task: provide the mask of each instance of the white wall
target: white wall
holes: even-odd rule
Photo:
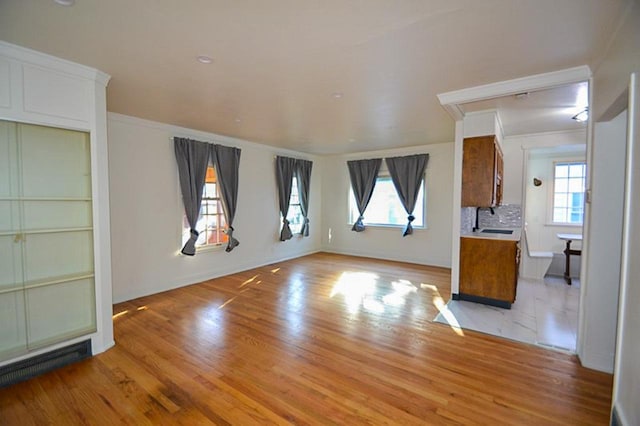
[[[595,69],[593,80],[593,93],[592,108],[596,121],[600,120],[604,114],[613,111],[608,118],[624,109],[627,98],[626,91],[631,73],[640,71],[640,2],[632,1],[625,19],[603,55],[603,60]],[[640,339],[640,322],[638,316],[639,291],[636,285],[633,297],[627,299],[627,304],[620,319],[619,341],[617,342],[616,367],[614,386],[613,404],[619,416],[619,420],[625,425],[639,424],[640,420],[640,372],[638,360],[638,350]],[[596,347],[596,342],[607,343],[607,331],[582,327],[580,331],[583,341],[588,339],[593,344],[580,346],[578,349],[581,360],[587,360],[611,350],[608,346]],[[615,320],[615,312],[606,304],[607,300],[598,301],[598,292],[591,292],[592,285],[598,285],[589,278],[589,293],[583,299],[583,303],[593,307],[588,311],[584,310],[584,316],[593,315],[610,322]],[[600,155],[605,155],[609,142],[605,135],[596,131],[593,140],[593,163],[599,162]],[[605,248],[600,249],[600,240],[594,232],[593,238],[589,235],[589,247],[588,262],[609,256]],[[630,272],[638,273],[637,253],[629,253],[631,257],[626,258]],[[607,226],[603,219],[594,218],[590,223],[590,228],[597,229],[598,225]],[[607,171],[625,166],[621,164],[609,164]],[[593,176],[592,187],[597,186],[600,178]],[[594,188],[593,193],[594,202],[601,195]],[[608,269],[618,269],[621,265],[611,264]],[[622,107],[614,105],[619,100],[623,101]],[[590,320],[584,318],[582,322],[586,325]],[[636,172],[639,165],[634,161]],[[606,186],[602,186],[602,191],[607,191]],[[637,228],[634,235],[637,243]],[[604,147],[598,152],[597,146]],[[636,278],[633,284],[638,283]],[[606,173],[599,176],[605,177]]]
[[[623,113],[610,122],[594,124],[593,160],[591,166],[593,196],[590,208],[591,219],[590,230],[591,256],[586,266],[587,284],[584,291],[583,321],[582,362],[587,367],[609,372],[613,372],[616,324],[618,304],[622,234],[622,212],[624,200],[624,171],[626,140],[626,113]]]
[[[322,164],[316,157],[216,135],[116,114],[109,114],[108,119],[113,280],[113,298],[115,303],[294,257],[318,251],[321,246],[321,186]],[[234,235],[241,244],[228,254],[222,248],[199,253],[192,257],[181,255],[181,227],[183,211],[172,139],[174,135],[241,148],[238,203],[234,226]],[[286,242],[278,241],[280,226],[274,167],[274,155],[282,155],[313,160],[310,196],[310,237],[304,238],[297,236]]]
[[[445,267],[451,267],[451,236],[452,214],[453,168],[453,143],[445,143],[404,149],[380,151],[348,155],[328,156],[323,159],[323,213],[322,248],[326,251]],[[352,231],[348,221],[348,201],[350,182],[346,161],[354,159],[381,158],[392,156],[410,155],[427,152],[430,156],[426,172],[427,194],[427,208],[426,213],[427,229],[414,229],[414,234],[402,238],[402,227],[378,227],[368,226],[364,232],[357,233]]]
[[[582,145],[586,144],[586,130],[576,130],[578,131],[550,132],[513,136],[505,137],[502,146],[503,151],[504,167],[503,204],[520,204],[523,200],[523,172],[525,169],[525,157],[528,151],[532,149],[549,148],[554,148],[567,145]]]

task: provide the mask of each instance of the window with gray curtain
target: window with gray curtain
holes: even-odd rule
[[[183,201],[185,209],[185,214],[190,227],[190,237],[182,248],[181,252],[186,255],[193,256],[196,251],[195,246],[199,233],[196,229],[198,219],[201,206],[203,188],[209,159],[209,144],[189,139],[174,137],[174,149],[178,166],[179,178]]]
[[[347,161],[351,184],[359,213],[359,216],[352,228],[352,231],[361,232],[365,230],[363,221],[366,208],[371,198],[376,183],[376,179],[381,165],[381,159],[366,159],[364,160],[357,160]]]
[[[403,232],[403,237],[412,234],[413,229],[411,223],[415,218],[413,215],[417,196],[420,189],[422,179],[424,179],[425,171],[429,158],[429,154],[418,154],[401,157],[393,157],[385,159],[390,175],[399,197],[408,215],[408,222]]]
[[[309,203],[310,180],[312,168],[312,162],[308,160],[297,159],[295,164],[300,205],[303,218],[303,224],[299,233],[307,238],[309,235],[309,221],[308,217]]]
[[[211,144],[188,139],[174,137],[174,147],[178,168],[179,178],[186,218],[190,228],[190,236],[181,251],[183,254],[193,256],[196,252],[196,243],[198,239],[199,233],[196,229],[201,212],[203,192],[207,170],[210,159],[216,172],[223,212],[228,229],[226,231],[228,238],[226,249],[227,253],[240,244],[233,234],[234,229],[232,225],[236,210],[237,200],[240,153],[240,149]]]
[[[276,156],[276,179],[280,212],[282,216],[282,228],[280,234],[280,241],[285,241],[291,239],[293,235],[289,225],[289,221],[287,218],[291,194],[293,177],[295,172],[296,160],[288,157]]]
[[[216,170],[220,187],[221,199],[226,222],[228,228],[226,232],[228,237],[228,242],[225,251],[229,252],[239,245],[239,241],[233,236],[234,229],[233,222],[236,210],[239,179],[239,167],[241,152],[240,148],[235,148],[212,144],[210,147],[210,153],[212,161]]]

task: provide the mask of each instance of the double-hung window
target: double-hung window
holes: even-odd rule
[[[196,229],[200,233],[196,242],[196,248],[198,248],[221,245],[226,242],[228,238],[224,231],[226,225],[220,195],[216,172],[214,167],[210,165],[207,169],[201,207]],[[185,215],[183,221],[182,244],[184,245],[189,238],[190,234],[190,228]]]
[[[371,198],[364,214],[364,224],[375,226],[406,226],[408,215],[401,202],[392,180],[388,172],[381,171],[376,180],[376,184]],[[413,215],[415,219],[412,224],[414,228],[426,227],[425,208],[425,180],[423,175]],[[349,203],[350,219],[350,224],[355,223],[359,216],[357,205],[352,189],[350,189]]]
[[[554,186],[553,203],[552,222],[555,224],[571,224],[582,225],[584,214],[584,201],[586,170],[586,165],[584,161],[577,161],[573,162],[556,162],[554,165]]]

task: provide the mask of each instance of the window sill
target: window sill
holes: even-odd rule
[[[213,252],[223,250],[225,249],[226,243],[221,243],[223,244],[209,245],[202,247],[198,247],[197,246],[195,255],[202,254],[200,253]],[[177,255],[184,257],[194,257],[192,256],[188,256],[184,254],[179,250]]]
[[[563,227],[582,228],[583,226],[583,224],[560,223],[545,223],[544,226],[549,227]]]

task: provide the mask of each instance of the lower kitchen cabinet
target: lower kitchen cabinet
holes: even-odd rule
[[[460,252],[460,271],[458,299],[472,301],[507,308],[515,301],[520,253],[519,240],[502,240],[467,237],[462,237]]]

